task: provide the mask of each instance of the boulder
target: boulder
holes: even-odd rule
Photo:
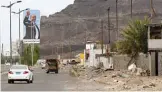
[[[143,72],[144,71],[140,68],[137,68],[137,73],[136,74],[137,76],[141,76],[141,75]]]
[[[132,71],[132,70],[137,68],[135,64],[134,63],[128,66],[128,71]]]

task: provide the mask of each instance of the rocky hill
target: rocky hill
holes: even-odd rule
[[[108,33],[107,28],[108,30],[107,23],[107,8],[110,7],[110,11],[111,31],[111,40],[113,43],[116,39],[116,28],[115,24],[116,20],[116,0],[76,0],[73,2],[75,3],[68,6],[60,12],[53,14],[48,17],[44,16],[41,17],[41,56],[48,56],[52,53],[56,54],[55,53],[54,48],[55,50],[57,46],[59,51],[61,52],[61,44],[64,44],[64,48],[63,51],[65,52],[69,52],[69,45],[70,43],[73,51],[79,50],[83,50],[84,46],[85,40],[91,40],[95,41],[101,39],[101,18],[104,22],[104,43],[107,43],[109,39],[108,38]],[[118,0],[119,28],[119,32],[125,26],[130,18],[130,0]],[[148,0],[133,0],[133,18],[142,18],[145,16],[150,16],[150,1]],[[154,7],[157,15],[156,22],[160,22],[162,15],[162,10],[161,12],[162,4],[162,0],[153,0],[154,2]]]

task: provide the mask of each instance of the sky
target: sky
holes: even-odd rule
[[[74,0],[20,0],[23,2],[16,4],[15,3],[12,7],[12,11],[17,12],[19,11],[19,7],[21,11],[22,10],[28,8],[35,10],[40,10],[41,17],[42,15],[49,16],[51,14],[53,14],[60,11],[65,8],[70,4],[73,4]],[[7,8],[0,7],[0,33],[1,33],[0,35],[1,45],[3,42],[4,46],[4,51],[9,51],[10,45],[10,27],[9,29],[10,25],[10,20],[9,9]],[[19,18],[17,14],[12,14],[12,41],[15,41],[19,39]],[[11,1],[12,3],[17,1],[19,0],[4,0],[0,0],[0,6],[5,5],[5,6],[9,5],[9,2]],[[21,15],[21,40],[23,37],[23,12]]]

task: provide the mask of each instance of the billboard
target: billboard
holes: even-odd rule
[[[24,33],[23,42],[26,43],[40,43],[40,11],[38,10],[27,10],[23,12],[23,22],[24,30],[23,35]]]

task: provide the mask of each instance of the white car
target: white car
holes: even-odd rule
[[[8,73],[8,83],[14,83],[14,81],[26,81],[28,83],[33,83],[33,79],[34,79],[32,71],[34,70],[28,69],[30,68],[26,65],[13,65],[10,69]]]

